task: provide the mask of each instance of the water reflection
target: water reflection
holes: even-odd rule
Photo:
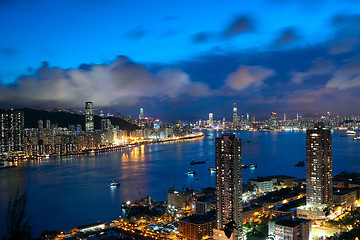
[[[175,188],[180,190],[184,187],[198,189],[215,185],[215,172],[209,172],[208,167],[215,167],[214,150],[214,138],[221,135],[222,131],[208,130],[204,138],[196,140],[164,143],[137,146],[116,152],[99,153],[92,156],[88,155],[76,156],[58,157],[22,163],[16,168],[0,170],[0,216],[4,216],[9,197],[15,194],[17,188],[27,191],[32,218],[30,223],[33,227],[36,234],[46,229],[68,230],[75,226],[98,221],[109,221],[115,219],[122,214],[121,203],[128,201],[133,201],[140,198],[137,188],[143,197],[149,195],[159,201],[166,200],[167,196],[166,190],[175,183]],[[265,132],[252,132],[238,131],[236,136],[242,138],[242,157],[245,164],[253,163],[258,164],[257,168],[252,170],[248,168],[243,170],[243,181],[246,182],[248,178],[279,174],[286,174],[301,178],[305,178],[305,168],[299,168],[293,167],[296,163],[305,159],[305,132],[280,132],[276,134]],[[334,174],[344,171],[360,171],[360,164],[358,157],[360,153],[360,143],[348,138],[343,138],[335,134],[333,138],[333,164]],[[196,161],[207,159],[206,164],[190,165],[192,158]],[[110,188],[109,184],[113,180],[122,184],[117,188]],[[197,172],[194,176],[185,174],[190,169]],[[4,220],[0,218],[0,233],[4,227]]]

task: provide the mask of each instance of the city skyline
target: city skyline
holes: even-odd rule
[[[175,3],[162,1],[152,4],[145,1],[119,3],[111,1],[102,2],[38,1],[30,2],[20,1],[4,1],[0,3],[0,19],[6,23],[0,29],[7,37],[0,40],[0,60],[6,63],[0,69],[0,108],[34,107],[42,109],[61,108],[83,108],[83,102],[91,101],[101,108],[136,116],[139,108],[150,109],[159,118],[195,120],[199,115],[206,116],[210,112],[217,116],[237,102],[238,114],[248,112],[260,117],[265,112],[286,113],[290,117],[298,113],[330,112],[339,115],[358,113],[356,107],[360,102],[360,98],[357,93],[360,88],[358,51],[359,47],[359,6],[353,1],[312,2],[308,1],[279,1],[261,0],[239,6],[237,2],[222,3],[218,1],[205,5],[203,1]]]

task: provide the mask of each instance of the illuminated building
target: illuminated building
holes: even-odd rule
[[[310,240],[311,238],[311,221],[309,220],[302,219],[296,218],[289,216],[283,216],[271,221],[270,219],[269,224],[268,239],[279,240],[287,239],[290,240]]]
[[[277,129],[278,125],[277,120],[277,114],[275,112],[271,112],[270,121],[270,128],[273,129]]]
[[[233,125],[236,126],[239,124],[239,117],[237,113],[237,105],[238,104],[234,103],[233,108]]]
[[[40,118],[40,120],[38,120],[38,127],[39,129],[43,129],[43,125],[44,127],[43,122]]]
[[[51,124],[50,120],[46,120],[46,129],[50,129],[51,128]]]
[[[209,113],[209,125],[211,125],[212,127],[213,123],[213,113]]]
[[[324,209],[332,205],[333,201],[332,166],[332,141],[331,132],[329,129],[325,129],[323,124],[318,124],[312,129],[308,129],[306,133],[306,206],[299,207],[297,210],[297,215],[298,217],[310,219],[314,221],[322,221],[327,219],[327,215]]]
[[[24,113],[20,111],[16,111],[12,110],[5,110],[0,116],[0,122],[1,126],[0,131],[0,152],[7,152],[24,151]]]
[[[95,131],[94,130],[94,122],[93,103],[91,102],[86,102],[85,107],[85,130],[87,133]]]
[[[233,239],[241,239],[242,231],[242,171],[241,167],[242,163],[241,150],[241,139],[236,139],[234,134],[223,134],[221,138],[215,138],[215,153],[216,175],[216,193],[217,199],[216,203],[217,207],[217,230],[223,230],[228,222],[234,221],[238,229],[234,229]],[[216,230],[216,235],[214,231],[214,239],[220,239],[220,233]]]
[[[143,108],[140,108],[139,120],[143,120],[144,119],[144,115]]]
[[[333,201],[333,197],[332,193],[333,189],[332,178],[332,141],[331,132],[329,129],[325,129],[324,126],[325,125],[317,124],[314,129],[308,129],[306,133],[306,176],[307,194],[306,198],[307,200],[307,205],[316,207],[326,205],[331,205]]]
[[[102,119],[101,122],[101,130],[104,131],[110,131],[111,127],[112,127],[111,120],[107,118],[106,119]]]
[[[201,215],[195,214],[191,216],[183,218],[179,220],[179,232],[185,239],[194,240],[200,240],[213,235],[213,230],[216,226],[216,219],[215,215],[211,214]]]

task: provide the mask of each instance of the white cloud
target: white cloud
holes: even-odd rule
[[[258,86],[262,84],[265,79],[274,75],[275,75],[275,72],[271,69],[264,68],[260,66],[240,66],[237,70],[237,71],[229,75],[226,80],[226,84],[232,88],[236,90],[242,90],[251,86]]]
[[[122,106],[130,106],[136,104],[142,97],[154,97],[173,100],[183,95],[188,96],[197,96],[206,95],[209,88],[206,84],[191,81],[188,74],[178,69],[165,69],[157,73],[151,73],[142,65],[132,62],[127,58],[122,56],[109,65],[103,64],[88,66],[86,68],[74,69],[63,69],[55,67],[50,68],[46,62],[34,75],[28,76],[20,76],[15,86],[0,86],[0,101],[11,103],[14,105],[29,106],[54,107],[82,107],[85,101],[93,101],[98,106],[108,106],[116,104]],[[201,85],[202,92],[199,94],[191,89],[198,89]]]

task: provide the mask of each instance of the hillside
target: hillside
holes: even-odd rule
[[[55,112],[51,112],[43,110],[32,109],[28,108],[24,108],[20,109],[14,109],[16,110],[23,111],[24,113],[25,128],[38,128],[38,121],[41,120],[43,121],[45,126],[46,120],[50,120],[52,124],[57,123],[59,127],[67,127],[70,125],[81,124],[83,131],[85,128],[85,119],[84,115],[82,115],[61,111]],[[109,117],[113,125],[118,126],[122,130],[132,131],[138,129],[138,126],[137,126],[117,117]],[[95,115],[94,118],[95,129],[101,129],[101,117]],[[0,109],[0,113],[4,111],[4,109]]]

